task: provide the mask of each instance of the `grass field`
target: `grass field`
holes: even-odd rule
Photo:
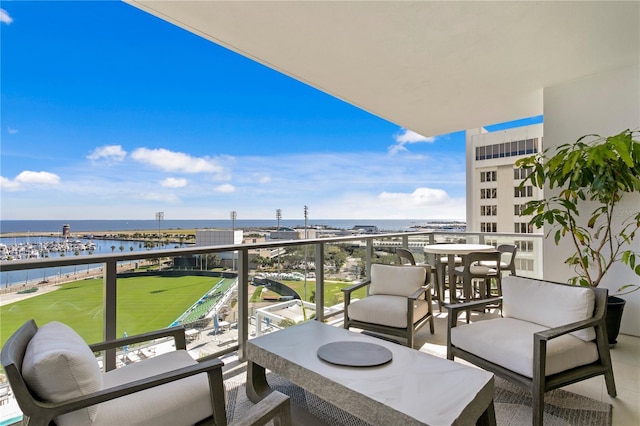
[[[329,306],[341,303],[344,299],[341,289],[354,284],[349,282],[335,281],[329,281],[325,280],[324,288],[325,306]],[[304,281],[282,281],[282,283],[294,290],[304,299]],[[315,281],[307,280],[307,294],[306,300],[309,301],[313,292],[315,291]],[[358,298],[364,298],[366,290],[364,288],[356,290],[353,297]]]
[[[174,277],[151,276],[118,279],[117,288],[118,301],[117,310],[117,335],[122,336],[125,331],[130,335],[167,327],[209,290],[219,282],[220,278],[194,276]],[[0,345],[4,345],[9,336],[26,321],[32,318],[40,325],[56,320],[66,323],[74,329],[89,343],[103,341],[103,282],[97,278],[65,284],[55,291],[0,307]]]

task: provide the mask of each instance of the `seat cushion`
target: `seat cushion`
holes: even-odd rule
[[[407,298],[401,296],[379,295],[372,295],[362,299],[358,300],[351,303],[348,308],[349,319],[368,323],[372,323],[397,328],[407,328]],[[414,323],[426,316],[429,311],[429,304],[423,299],[415,300],[413,320]]]
[[[426,273],[426,269],[422,266],[400,266],[376,264],[371,264],[371,283],[369,287],[369,294],[373,295],[380,294],[399,296],[410,296],[422,286],[425,285]]]
[[[103,384],[102,375],[95,357],[88,345],[73,329],[60,322],[51,322],[40,327],[28,345],[23,359],[22,372],[25,382],[37,397],[46,402],[62,402],[94,392],[101,390]],[[90,424],[95,419],[98,408],[93,406],[60,416],[56,420],[57,425],[67,425]]]
[[[535,323],[551,328],[560,326],[592,318],[594,314],[595,298],[594,292],[588,287],[571,286],[533,279],[514,276],[508,276],[503,279],[502,285],[503,299],[503,316]],[[593,328],[575,331],[571,334],[585,341],[595,340],[595,332]]]
[[[496,275],[497,271],[494,268],[477,264],[474,264],[469,267],[471,275],[479,275],[483,276],[488,275]],[[463,274],[465,270],[465,266],[459,266],[455,268],[456,274]]]
[[[212,415],[208,381],[206,373],[197,375],[138,392],[126,397],[119,398],[100,404],[94,424],[107,426],[118,425],[191,425]],[[185,350],[178,350],[167,353],[110,371],[104,374],[104,385],[105,389],[125,383],[159,374],[198,363]]]
[[[497,318],[451,328],[451,340],[453,345],[457,347],[524,376],[532,378],[533,374],[533,351],[534,333],[548,329],[544,326],[511,318]],[[597,361],[599,357],[596,344],[592,342],[586,342],[569,334],[548,341],[547,346],[546,371],[547,376],[579,366],[589,364]]]
[[[448,264],[448,256],[442,256],[440,259],[440,263],[444,264]],[[462,258],[455,255],[454,260],[456,264],[461,264],[462,262]]]
[[[495,261],[485,260],[483,261],[479,261],[479,265],[483,266],[487,266],[495,269],[496,267],[497,262]],[[509,264],[505,262],[501,261],[500,264],[500,269],[507,269],[509,268]]]

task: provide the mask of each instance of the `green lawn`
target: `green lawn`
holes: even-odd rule
[[[130,335],[167,327],[209,290],[219,282],[220,278],[192,276],[176,277],[151,276],[118,279],[117,290],[118,299],[117,316],[117,335],[121,336],[125,331]],[[2,345],[17,328],[32,317],[40,325],[55,320],[63,322],[75,329],[88,343],[103,341],[103,311],[103,280],[91,279],[62,285],[58,290],[0,307],[0,344]]]
[[[330,306],[341,303],[344,299],[341,289],[354,284],[349,282],[335,281],[325,281],[324,288],[325,306]],[[304,299],[304,281],[282,281],[284,284],[293,289]],[[306,300],[308,301],[315,290],[316,280],[307,280],[307,295]],[[366,294],[364,288],[356,290],[352,297],[357,298],[364,298]]]

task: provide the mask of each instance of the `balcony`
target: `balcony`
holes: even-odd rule
[[[42,276],[42,268],[57,268],[71,266],[86,268],[90,265],[101,264],[102,287],[100,340],[121,337],[117,331],[123,328],[131,329],[130,318],[117,315],[124,299],[118,296],[118,282],[129,276],[143,274],[139,272],[126,272],[127,265],[138,263],[158,264],[167,259],[227,252],[234,252],[235,271],[223,272],[225,279],[233,283],[218,292],[223,294],[212,304],[207,305],[205,300],[194,300],[190,310],[197,314],[180,317],[187,331],[188,348],[194,358],[221,357],[229,370],[241,366],[245,363],[247,341],[260,334],[274,332],[287,325],[312,318],[342,327],[342,311],[340,302],[332,299],[326,290],[341,280],[351,281],[360,279],[372,263],[391,256],[395,247],[404,247],[412,250],[418,261],[434,261],[422,253],[421,246],[438,242],[460,242],[498,244],[515,242],[522,248],[518,253],[520,275],[540,277],[542,273],[542,234],[500,234],[425,232],[412,232],[267,242],[261,243],[110,254],[1,262],[2,272],[22,271],[33,276]],[[640,409],[637,405],[638,396],[637,379],[640,372],[640,339],[624,335],[619,338],[620,343],[612,353],[619,394],[617,399],[610,399],[605,391],[604,382],[600,377],[569,386],[567,390],[613,405],[613,425],[639,424],[640,420]],[[265,302],[251,297],[258,286],[252,281],[258,272],[250,261],[250,253],[260,249],[267,249],[279,254],[306,247],[309,256],[301,267],[309,268],[303,276],[305,300],[301,301],[285,296],[274,302]],[[144,346],[108,351],[99,355],[99,361],[107,370],[170,350],[165,342],[157,341]],[[421,351],[443,357],[446,351],[446,312],[440,312],[435,304],[436,333],[432,336],[426,328],[417,333],[416,345]],[[333,272],[325,254],[331,251],[331,246],[349,247],[352,255],[346,268]],[[300,424],[325,424],[310,413],[299,407],[294,410],[294,420]],[[11,424],[19,415],[10,399],[3,408],[2,425]],[[198,309],[204,305],[202,312],[217,312],[224,307],[227,315],[222,320],[216,316],[198,315]],[[13,295],[3,294],[3,304],[9,303]],[[65,322],[65,312],[60,310],[59,321]],[[308,274],[312,267],[314,275]]]

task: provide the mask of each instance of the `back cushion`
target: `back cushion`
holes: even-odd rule
[[[502,283],[503,299],[503,316],[539,324],[551,328],[556,327],[583,320],[592,318],[594,313],[595,297],[593,290],[586,287],[570,286],[544,281],[514,276],[505,276]],[[595,331],[592,327],[571,333],[573,335],[585,341],[595,340]]]
[[[35,335],[28,344],[23,361],[22,372],[25,382],[38,398],[47,402],[61,402],[88,394],[102,389],[102,375],[95,357],[92,351],[82,338],[72,329],[66,325],[59,322],[51,322],[38,329]],[[90,424],[95,418],[99,406],[93,406],[60,416],[56,421],[59,424]]]
[[[422,266],[399,266],[376,264],[371,264],[371,282],[369,290],[370,295],[380,294],[402,296],[408,296],[412,294],[419,288],[425,284],[426,274],[426,269]]]

